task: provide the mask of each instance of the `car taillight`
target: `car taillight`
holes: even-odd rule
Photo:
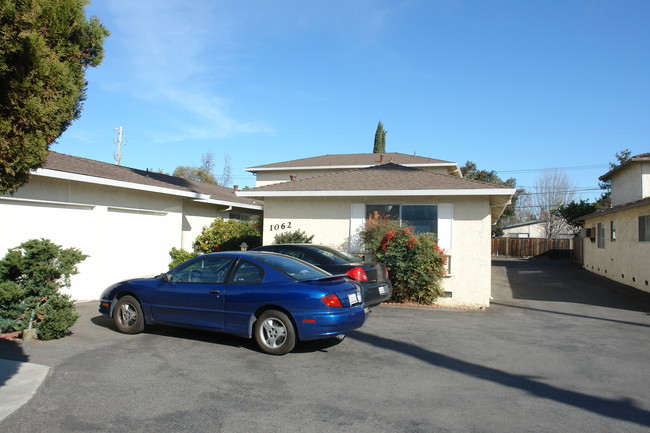
[[[358,281],[367,281],[369,280],[363,268],[359,267],[356,267],[346,272],[346,275]]]
[[[322,302],[329,307],[342,308],[343,306],[340,300],[336,294],[334,293],[330,293],[330,294],[323,296],[321,299]]]
[[[385,269],[385,274],[387,281],[389,278],[389,274],[387,266]]]

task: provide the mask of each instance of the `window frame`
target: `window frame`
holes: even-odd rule
[[[605,224],[601,222],[597,223],[597,247],[601,249],[605,249],[605,237],[606,233]]]
[[[638,228],[639,242],[650,242],[650,215],[642,215],[638,217]]]
[[[392,216],[389,210],[388,214],[379,212],[376,210],[369,210],[368,207],[398,207],[398,221],[400,225],[404,225],[405,221],[403,217],[403,207],[434,207],[436,215],[431,221],[435,227],[435,231],[431,232],[421,232],[415,229],[415,233],[432,233],[437,237],[440,231],[439,222],[440,218],[439,207],[439,203],[421,203],[417,204],[406,203],[398,204],[376,203],[365,203],[365,215],[366,219],[369,218],[372,213],[377,212],[381,215],[387,215]],[[407,224],[410,221],[406,220]]]

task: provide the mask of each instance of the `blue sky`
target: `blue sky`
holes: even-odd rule
[[[597,177],[605,173],[616,152],[629,147],[633,155],[650,151],[650,2],[643,0],[363,0],[281,1],[253,0],[242,2],[214,0],[98,0],[86,8],[88,15],[97,15],[112,33],[105,43],[105,62],[87,71],[88,93],[82,115],[61,137],[51,150],[113,163],[115,128],[123,126],[127,142],[123,149],[122,166],[172,170],[179,165],[199,165],[202,153],[213,151],[220,175],[225,154],[229,154],[234,184],[254,187],[254,177],[243,168],[329,153],[371,153],[377,121],[382,120],[387,131],[387,150],[459,162],[474,161],[480,169],[497,170],[502,178],[516,177],[520,186],[531,188],[541,169],[563,167],[578,189],[597,189]],[[582,191],[577,198],[596,198],[600,191]]]

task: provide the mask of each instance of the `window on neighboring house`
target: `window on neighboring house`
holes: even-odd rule
[[[602,223],[598,223],[597,226],[597,236],[598,248],[605,248],[605,225]]]
[[[644,216],[640,216],[639,219],[639,241],[650,241],[650,215],[646,215]]]
[[[611,221],[610,224],[610,231],[611,241],[614,242],[616,241],[616,221]]]
[[[398,221],[402,224],[413,226],[416,233],[432,233],[437,234],[438,230],[438,205],[366,205],[366,215],[372,215],[375,211],[380,215],[388,215],[390,219]]]

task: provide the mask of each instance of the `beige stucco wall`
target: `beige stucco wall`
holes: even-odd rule
[[[615,206],[632,202],[637,201],[643,198],[650,196],[650,164],[646,163],[633,163],[622,169],[613,176],[611,186],[611,195],[612,205]]]
[[[308,170],[294,170],[286,169],[288,170],[268,171],[261,171],[256,173],[256,187],[283,182],[290,181],[290,176],[295,175],[297,179],[303,179],[335,172],[345,171],[350,169],[330,169]],[[418,167],[418,168],[429,171],[442,174],[448,174],[448,170],[447,167]]]
[[[364,197],[344,198],[340,197],[296,198],[286,198],[266,197],[265,202],[263,241],[266,245],[272,243],[274,236],[284,231],[294,231],[299,229],[310,235],[314,235],[313,243],[332,246],[347,251],[350,239],[351,209],[352,203],[383,204],[426,204],[449,203],[453,204],[453,213],[451,249],[447,251],[451,256],[451,275],[444,279],[444,289],[452,294],[450,298],[440,298],[439,304],[454,306],[489,306],[491,282],[491,259],[490,244],[491,232],[489,199],[485,197],[430,197],[426,198],[404,197]]]
[[[605,224],[605,248],[598,248],[597,238],[593,244],[589,238],[583,238],[584,252],[584,267],[588,270],[616,281],[644,291],[650,291],[650,242],[640,242],[638,238],[638,217],[644,215],[650,215],[650,205],[648,205],[589,219],[585,223],[586,228],[597,228],[597,223]],[[616,221],[616,241],[611,241],[610,221]]]

